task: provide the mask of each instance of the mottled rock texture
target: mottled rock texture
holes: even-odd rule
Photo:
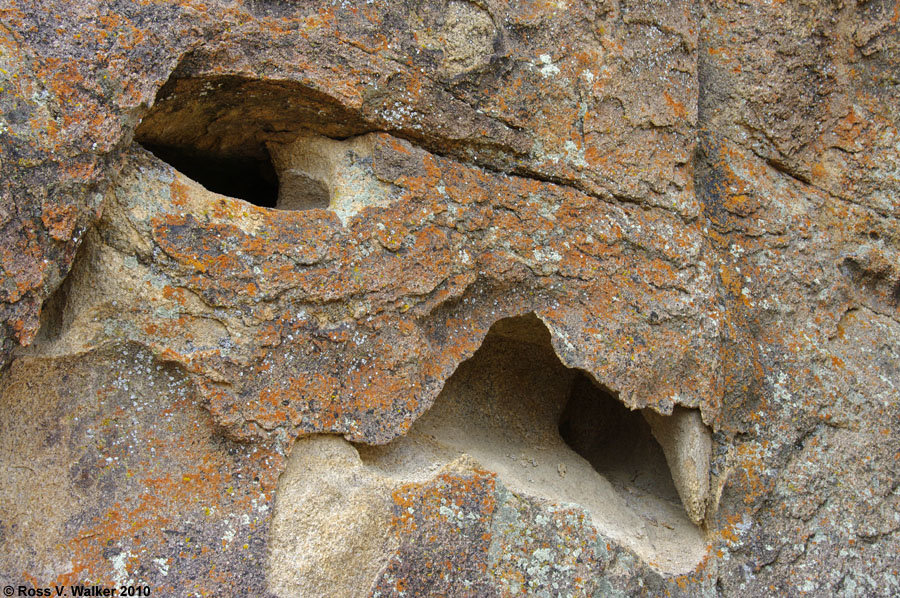
[[[896,596],[900,591],[900,6],[891,0],[766,2],[597,0],[289,2],[266,0],[187,2],[0,1],[0,582],[39,588],[61,583],[146,584],[159,596]]]

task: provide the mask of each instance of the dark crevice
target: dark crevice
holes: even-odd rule
[[[595,470],[618,487],[632,486],[676,504],[680,500],[663,452],[640,411],[633,411],[624,406],[611,390],[596,385],[584,373],[578,373],[572,383],[569,393],[569,398],[559,422],[559,433],[568,446],[590,463]]]
[[[224,195],[242,199],[260,207],[275,208],[278,200],[279,182],[274,166],[268,156],[264,157],[234,155],[230,156],[222,156],[181,147],[145,144],[144,147],[165,162],[211,191]]]
[[[766,164],[775,170],[806,185],[812,185],[810,179],[800,173],[795,171],[778,159],[769,157],[770,158],[765,159]]]
[[[267,207],[276,207],[279,184],[285,186],[284,175],[273,179],[266,148],[269,143],[287,144],[304,135],[313,134],[340,140],[371,132],[384,132],[421,146],[431,153],[489,172],[547,183],[581,192],[605,202],[621,201],[640,204],[638,199],[596,193],[574,180],[539,172],[516,161],[491,158],[494,152],[505,156],[510,150],[501,144],[495,147],[486,142],[479,142],[480,152],[474,152],[474,145],[403,129],[385,130],[358,113],[347,109],[325,94],[293,81],[253,80],[235,76],[193,78],[184,76],[184,69],[176,69],[175,73],[159,91],[153,105],[135,131],[134,140],[163,160],[212,191],[239,198]],[[313,192],[316,197],[311,207],[324,207],[321,194]]]
[[[40,328],[34,344],[47,343],[55,341],[61,336],[65,322],[65,312],[73,276],[69,275],[42,305],[40,316]]]
[[[63,337],[65,333],[72,323],[79,308],[84,301],[85,293],[93,293],[94,289],[86,289],[83,280],[85,272],[90,269],[93,256],[92,245],[92,238],[96,233],[97,228],[92,228],[86,232],[79,247],[72,261],[69,272],[59,285],[43,303],[40,312],[40,324],[38,333],[33,343],[35,347],[45,344],[53,343]]]

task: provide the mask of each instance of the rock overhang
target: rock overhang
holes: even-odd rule
[[[487,328],[503,316],[535,310],[551,329],[556,349],[567,365],[583,368],[621,393],[627,405],[669,412],[674,404],[702,408],[714,419],[716,400],[715,306],[709,276],[695,262],[703,242],[695,228],[666,213],[607,203],[555,184],[487,172],[433,155],[382,133],[357,141],[319,140],[342,156],[369,153],[339,185],[346,202],[361,204],[360,212],[346,212],[343,223],[332,207],[300,211],[265,209],[207,191],[149,155],[135,149],[106,205],[102,221],[87,242],[95,259],[79,273],[94,290],[82,306],[70,305],[69,311],[84,309],[95,343],[104,342],[99,306],[116,304],[118,311],[106,310],[107,317],[126,317],[129,339],[167,350],[200,374],[220,415],[245,420],[234,428],[237,434],[287,428],[290,434],[318,431],[341,432],[356,440],[384,441],[403,431],[428,405],[448,374],[477,347]],[[377,404],[394,423],[359,433],[347,426]],[[123,263],[132,263],[132,286],[103,285]],[[625,360],[604,355],[603,345],[631,347]],[[321,417],[332,422],[322,430],[309,422]],[[294,154],[311,148],[308,140],[293,147]],[[383,195],[374,203],[372,188]]]

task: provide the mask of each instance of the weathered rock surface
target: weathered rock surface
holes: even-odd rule
[[[154,595],[389,596],[893,596],[900,591],[900,318],[900,8],[887,0],[782,3],[581,1],[275,2],[3,2],[0,24],[0,582],[39,588],[64,583],[149,584]]]

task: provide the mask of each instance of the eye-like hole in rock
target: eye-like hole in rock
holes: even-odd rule
[[[286,169],[274,155],[270,155],[270,148],[291,145],[299,138],[313,136],[343,139],[364,133],[369,130],[357,115],[349,112],[327,95],[290,81],[251,80],[238,77],[190,77],[189,59],[160,90],[153,105],[135,131],[135,141],[184,174],[214,192],[241,199],[262,207],[290,210],[328,208],[331,200],[329,182],[320,176],[322,168],[304,172]]]
[[[708,458],[702,449],[709,436],[691,409],[673,419],[660,416],[662,423],[626,408],[608,391],[595,386],[583,372],[565,367],[553,351],[549,330],[534,314],[497,321],[474,356],[459,365],[429,410],[404,435],[383,446],[352,445],[341,439],[326,436],[297,442],[279,486],[273,530],[272,571],[284,567],[285,581],[296,582],[296,562],[308,558],[297,553],[307,546],[303,530],[320,530],[329,524],[310,512],[301,513],[294,506],[322,493],[325,487],[341,488],[342,493],[369,497],[367,504],[380,504],[371,520],[390,521],[390,489],[409,482],[426,482],[450,463],[466,454],[497,475],[504,485],[517,493],[560,504],[577,504],[587,512],[599,532],[634,551],[651,566],[668,573],[690,572],[705,556],[707,545],[702,528],[697,525],[705,506],[704,484],[696,480],[708,477]],[[321,512],[332,518],[352,507],[343,499]],[[324,552],[318,562],[309,562],[310,572],[322,571]],[[680,455],[689,454],[697,468],[685,467]],[[678,498],[686,487],[690,513]],[[386,542],[384,532],[370,531],[372,537]],[[340,469],[331,455],[340,453]],[[700,445],[697,452],[684,442]],[[336,562],[345,557],[335,553]]]

